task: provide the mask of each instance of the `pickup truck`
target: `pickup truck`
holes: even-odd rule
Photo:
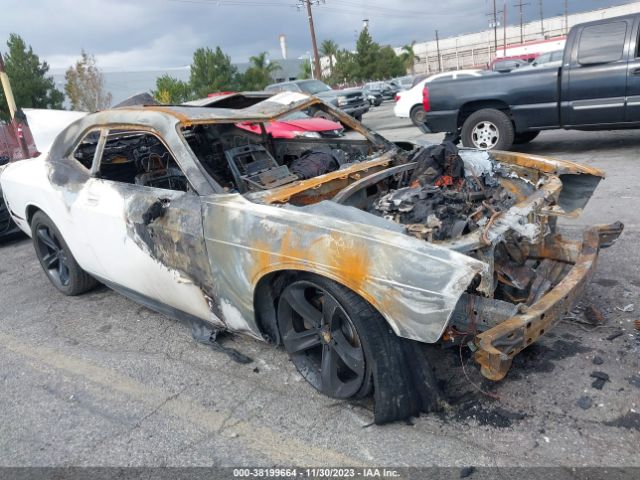
[[[505,74],[428,84],[423,91],[423,102],[426,113],[426,127],[432,132],[449,132],[454,137],[460,136],[465,146],[488,150],[492,149],[507,150],[513,145],[531,141],[543,130],[557,129],[594,130],[606,130],[640,128],[640,13],[576,25],[571,30],[568,37],[561,66],[519,71]]]

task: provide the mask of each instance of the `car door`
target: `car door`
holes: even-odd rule
[[[640,123],[640,15],[636,20],[630,48],[631,54],[628,66],[627,89],[626,121],[633,123]]]
[[[573,49],[570,68],[566,77],[567,83],[563,83],[563,90],[565,97],[563,103],[564,125],[568,127],[615,124],[625,122],[625,102],[627,79],[628,52],[626,48],[632,27],[632,21],[628,19],[617,19],[610,22],[587,25],[578,30]]]
[[[163,306],[216,323],[222,323],[212,311],[213,284],[203,236],[201,202],[171,151],[156,133],[135,129],[121,129],[104,131],[93,166],[91,178],[86,182],[75,206],[74,216],[82,225],[95,256],[101,263],[101,280],[152,306]]]

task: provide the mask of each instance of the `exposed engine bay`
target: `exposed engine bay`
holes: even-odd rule
[[[247,192],[265,190],[326,174],[367,158],[372,153],[369,142],[363,137],[359,139],[348,138],[322,139],[275,139],[266,133],[260,136],[245,131],[232,124],[212,124],[210,125],[197,125],[183,130],[183,134],[189,145],[206,170],[221,186],[229,191]]]

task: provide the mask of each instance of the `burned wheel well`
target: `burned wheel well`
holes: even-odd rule
[[[512,118],[510,107],[507,103],[499,100],[481,100],[483,101],[470,102],[462,106],[459,112],[457,124],[459,128],[462,127],[467,118],[477,111],[484,109],[495,109],[503,112]]]

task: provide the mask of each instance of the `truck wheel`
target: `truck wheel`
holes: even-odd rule
[[[462,140],[465,147],[475,148],[483,150],[508,150],[513,144],[515,136],[514,127],[510,119],[504,112],[494,109],[482,109],[470,115],[464,123],[462,129]]]
[[[426,122],[426,113],[422,105],[416,105],[411,109],[410,114],[410,118],[413,124],[418,127]]]
[[[40,211],[34,214],[31,224],[32,237],[37,256],[43,269],[51,282],[59,291],[68,296],[73,296],[81,294],[94,288],[99,283],[79,266],[59,231],[51,219]]]
[[[516,133],[515,136],[514,140],[514,144],[518,145],[521,144],[525,144],[530,142],[536,138],[540,133],[539,131],[534,131],[536,132],[530,132]]]

